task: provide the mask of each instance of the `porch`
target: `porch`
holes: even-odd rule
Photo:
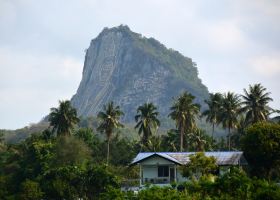
[[[175,164],[155,165],[140,165],[142,164],[139,165],[140,169],[140,186],[148,184],[167,185],[173,182],[177,182],[177,167]]]

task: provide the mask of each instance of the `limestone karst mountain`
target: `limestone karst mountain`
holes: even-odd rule
[[[125,114],[123,121],[128,122],[134,121],[134,117],[138,106],[146,102],[153,102],[158,108],[162,118],[167,118],[172,101],[172,98],[178,95],[185,90],[197,97],[197,102],[203,105],[208,96],[208,91],[206,86],[204,86],[198,76],[196,65],[191,59],[184,56],[178,52],[171,49],[167,49],[163,44],[152,38],[148,38],[144,37],[140,34],[132,32],[127,26],[122,26],[111,28],[105,28],[96,38],[92,40],[89,47],[86,52],[82,79],[76,94],[72,97],[71,101],[74,107],[78,109],[78,114],[85,117],[90,116],[94,116],[101,110],[103,105],[111,100],[120,105]]]

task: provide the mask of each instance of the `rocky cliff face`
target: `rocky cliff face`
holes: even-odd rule
[[[185,57],[176,51],[168,49],[153,38],[147,38],[143,37],[139,34],[133,32],[126,26],[120,26],[110,29],[106,28],[99,34],[97,38],[93,39],[86,53],[83,71],[83,76],[77,92],[73,97],[71,101],[74,107],[76,107],[79,115],[86,117],[95,115],[101,110],[103,105],[109,101],[113,101],[121,107],[125,114],[123,121],[128,122],[134,121],[134,117],[138,106],[146,102],[153,102],[158,108],[162,118],[166,118],[169,112],[169,108],[172,102],[172,98],[180,94],[183,90],[187,90],[197,97],[197,102],[204,104],[203,102],[208,96],[208,91],[199,78],[195,64],[190,58]]]

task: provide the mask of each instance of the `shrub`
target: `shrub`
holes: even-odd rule
[[[26,180],[21,184],[21,188],[20,199],[25,200],[37,200],[42,198],[43,197],[43,193],[40,188],[39,183],[30,180]]]

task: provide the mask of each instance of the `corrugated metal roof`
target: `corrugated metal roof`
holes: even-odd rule
[[[163,158],[169,160],[178,164],[182,164],[175,158],[174,158],[166,153],[164,152],[145,152],[143,153],[139,153],[134,159],[131,164],[132,165],[140,162],[141,161],[142,161],[150,157],[154,156],[158,156]]]
[[[197,152],[145,152],[143,153],[139,153],[134,159],[131,164],[131,165],[136,164],[152,156],[159,156],[176,163],[183,165],[188,163],[189,161],[189,156],[196,153]],[[204,152],[206,156],[212,156],[216,158],[218,166],[219,165],[236,165],[240,164],[242,165],[246,165],[247,163],[243,155],[243,152],[239,151],[229,151],[227,152]]]

